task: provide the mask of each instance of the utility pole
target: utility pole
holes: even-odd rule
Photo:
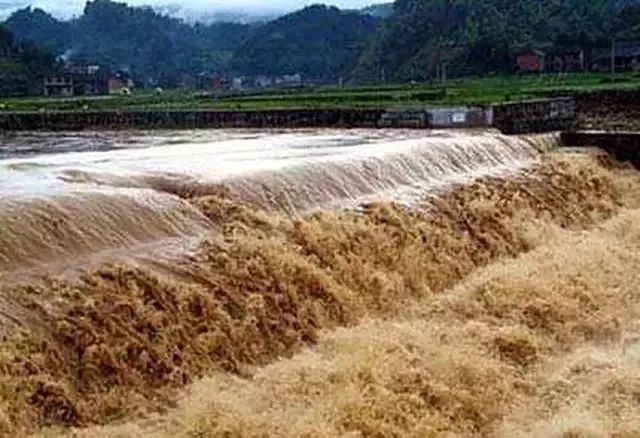
[[[615,75],[615,40],[616,39],[612,38],[611,43],[611,72],[612,76]]]

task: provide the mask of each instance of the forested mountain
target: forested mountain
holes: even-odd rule
[[[71,42],[71,29],[68,23],[59,21],[47,13],[40,9],[25,8],[14,12],[4,24],[14,35],[18,36],[22,39],[26,39],[35,42],[42,47],[46,47],[52,50],[57,51],[68,46]]]
[[[158,79],[166,85],[172,85],[179,75],[203,71],[225,69],[226,62],[236,48],[246,37],[250,27],[241,24],[221,23],[191,26],[179,20],[158,14],[150,8],[136,8],[105,0],[97,0],[87,4],[83,15],[72,23],[74,30],[73,41],[70,47],[74,56],[87,58],[88,60],[131,69],[136,75]]]
[[[97,63],[120,69],[130,69],[139,82],[152,79],[165,86],[175,86],[181,76],[215,71],[229,74],[260,75],[279,75],[300,73],[306,78],[331,81],[351,73],[362,53],[367,38],[374,34],[378,20],[370,15],[357,12],[345,12],[333,7],[313,6],[264,24],[247,25],[235,23],[188,24],[181,20],[160,14],[148,7],[132,7],[108,0],[95,0],[87,3],[83,15],[71,21],[59,21],[42,10],[28,8],[15,12],[4,24],[20,38],[36,41],[73,60]]]
[[[264,24],[243,25],[230,23],[192,24],[162,15],[148,7],[133,7],[107,0],[95,0],[87,3],[84,14],[70,21],[59,21],[41,10],[28,8],[14,13],[4,25],[19,38],[34,41],[74,60],[83,60],[121,69],[130,69],[139,82],[153,80],[165,86],[174,86],[180,77],[215,71],[229,75],[268,76],[301,73],[305,79],[333,82],[339,78],[360,83],[386,81],[391,82],[434,78],[445,65],[448,76],[473,75],[515,71],[515,57],[523,51],[535,49],[550,51],[578,47],[583,48],[610,47],[612,40],[640,40],[640,8],[636,0],[398,0],[393,4],[384,4],[360,11],[342,11],[332,7],[312,6]]]
[[[237,49],[231,62],[231,69],[247,75],[279,75],[300,73],[306,78],[324,80],[335,80],[342,76],[348,76],[355,66],[358,59],[362,54],[367,38],[374,34],[378,23],[374,17],[356,12],[346,12],[333,7],[315,5],[285,16],[264,25],[256,30],[251,37]]]
[[[44,51],[32,44],[27,42],[17,41],[9,31],[0,26],[0,96],[24,94],[36,91],[36,88],[40,89],[41,83],[40,78],[44,75],[54,71],[56,67],[55,56]]]
[[[355,73],[357,80],[373,82],[383,77],[392,81],[434,78],[443,63],[451,75],[481,74],[513,70],[515,56],[521,51],[531,49],[557,49],[580,46],[584,48],[609,46],[612,38],[634,38],[638,25],[637,2],[626,2],[619,0],[537,0],[396,0],[394,13],[386,22],[361,58]]]
[[[209,25],[189,25],[180,20],[161,15],[147,7],[130,7],[123,3],[118,3],[107,0],[96,0],[87,3],[83,15],[71,21],[58,21],[41,10],[28,8],[14,13],[4,24],[21,38],[41,42],[50,46],[60,55],[68,56],[73,60],[99,63],[115,68],[130,69],[139,80],[154,79],[167,86],[174,85],[181,75],[196,74],[203,71],[226,70],[227,62],[233,52],[248,36],[251,30],[251,26],[233,23],[213,23]]]

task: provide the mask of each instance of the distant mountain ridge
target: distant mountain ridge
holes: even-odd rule
[[[83,14],[78,18],[66,21],[58,20],[40,9],[25,8],[12,14],[5,23],[6,27],[20,38],[35,41],[50,48],[59,55],[66,55],[70,60],[102,64],[112,67],[130,70],[142,81],[150,80],[168,86],[176,86],[182,75],[193,75],[203,71],[223,71],[236,48],[251,34],[252,26],[235,23],[219,23],[190,25],[179,19],[160,14],[149,7],[130,7],[123,3],[118,3],[107,0],[96,0],[87,3]]]
[[[334,7],[315,5],[282,17],[255,29],[251,37],[236,50],[230,64],[231,69],[245,75],[260,75],[273,76],[299,73],[309,79],[334,81],[342,77],[346,78],[354,68],[365,47],[367,38],[375,32],[379,21],[371,16],[357,12],[343,11]]]
[[[515,73],[517,69],[516,59],[519,54],[533,50],[551,52],[575,48],[607,50],[613,40],[640,43],[640,8],[638,0],[482,0],[398,0],[357,10],[345,10],[319,5],[310,6],[265,23],[240,24],[214,21],[210,24],[192,23],[168,15],[180,13],[178,8],[162,14],[150,7],[132,7],[109,0],[88,1],[82,16],[63,22],[38,9],[26,8],[11,15],[4,25],[19,38],[33,41],[73,60],[96,63],[131,71],[138,82],[169,87],[184,83],[183,79],[217,72],[229,77],[239,75],[252,77],[300,74],[313,82],[336,83],[341,80],[353,83],[399,82],[457,76]]]
[[[150,7],[133,7],[109,0],[94,0],[88,2],[82,15],[72,20],[58,20],[40,9],[28,8],[17,11],[6,20],[5,26],[22,39],[35,41],[72,61],[96,63],[131,71],[139,81],[171,87],[176,86],[187,76],[192,78],[197,74],[215,72],[250,76],[300,74],[304,77],[320,81],[333,81],[343,76],[348,76],[362,54],[368,39],[376,31],[378,19],[368,14],[319,5],[308,7],[266,23],[245,24],[214,21],[210,24],[190,23],[168,15],[178,10],[168,10],[163,14]]]

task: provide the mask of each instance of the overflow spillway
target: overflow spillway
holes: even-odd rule
[[[386,200],[410,205],[444,189],[483,177],[515,174],[535,164],[540,154],[554,146],[558,139],[552,135],[509,137],[490,131],[443,131],[426,134],[419,131],[319,131],[291,133],[234,134],[229,137],[216,137],[209,143],[204,136],[194,143],[167,132],[167,139],[156,141],[163,146],[126,148],[112,139],[103,150],[69,152],[63,141],[54,141],[48,154],[0,159],[0,270],[7,271],[116,249],[131,248],[166,239],[200,236],[215,232],[215,226],[202,215],[194,201],[209,196],[223,197],[230,202],[287,217],[299,217],[318,209],[354,209],[365,203]],[[13,154],[29,149],[16,139],[20,146]],[[65,152],[55,153],[56,147]]]

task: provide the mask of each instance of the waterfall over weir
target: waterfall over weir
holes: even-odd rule
[[[194,238],[216,230],[189,200],[194,197],[223,193],[234,202],[246,204],[278,214],[297,216],[319,208],[354,208],[362,203],[380,200],[391,200],[409,204],[452,185],[462,184],[483,176],[507,176],[533,165],[541,153],[554,146],[554,136],[508,137],[489,131],[460,132],[311,130],[282,132],[220,131],[145,133],[56,134],[54,138],[30,134],[4,139],[0,157],[0,272],[81,257],[115,249],[134,248],[169,239]]]
[[[540,153],[552,144],[553,137],[513,138],[490,134],[445,138],[429,137],[386,143],[366,153],[357,152],[348,157],[322,162],[310,162],[278,172],[270,171],[231,179],[224,185],[240,199],[262,208],[291,215],[299,215],[316,208],[355,208],[363,203],[385,200],[408,204],[422,200],[428,195],[454,185],[467,183],[482,176],[508,176],[533,164]]]

